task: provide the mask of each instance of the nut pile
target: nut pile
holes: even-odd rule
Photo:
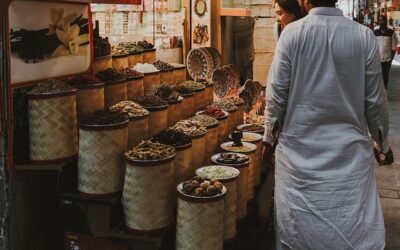
[[[198,136],[207,133],[207,131],[206,127],[202,126],[198,121],[186,120],[181,120],[174,125],[173,128],[178,130],[184,133],[189,136],[193,137],[194,136]]]
[[[99,79],[95,77],[87,75],[81,75],[83,76],[78,76],[64,80],[64,82],[72,86],[87,85],[91,85],[100,83]]]
[[[202,114],[199,114],[189,119],[191,120],[199,122],[200,124],[206,127],[210,127],[214,126],[218,124],[218,120],[210,116]]]
[[[254,114],[249,114],[246,118],[245,122],[249,124],[253,124],[264,125],[265,123],[265,116],[258,115]]]
[[[182,132],[178,130],[171,128],[161,132],[153,137],[151,141],[156,141],[163,144],[171,146],[176,147],[187,145],[191,143],[191,138]]]
[[[212,107],[207,107],[203,112],[202,114],[215,118],[220,118],[226,116],[226,115],[221,109]]]
[[[237,106],[239,105],[243,105],[245,103],[243,99],[238,97],[232,96],[228,97],[227,97],[222,100],[225,100],[232,103]]]
[[[128,118],[140,117],[149,114],[149,111],[143,108],[143,107],[136,103],[131,101],[122,101],[110,107],[109,110],[115,112],[121,112],[125,114]]]
[[[183,193],[188,195],[200,197],[209,197],[217,195],[221,193],[223,188],[223,184],[217,180],[205,181],[202,177],[198,176],[197,176],[192,179],[183,183],[182,189]]]
[[[119,73],[120,73],[125,77],[123,78],[130,79],[140,77],[144,76],[143,75],[143,74],[133,69],[125,68],[123,69],[118,69]]]
[[[220,153],[216,159],[217,162],[223,164],[241,164],[245,163],[249,161],[249,157],[245,155],[241,155],[234,153]]]
[[[133,42],[120,42],[116,47],[116,49],[120,49],[125,51],[126,53],[131,54],[137,54],[143,52],[143,48],[135,43]]]
[[[108,82],[123,80],[125,79],[124,75],[120,72],[117,70],[110,68],[109,68],[105,70],[97,73],[96,76],[98,78],[103,81]]]
[[[174,70],[174,67],[168,63],[160,60],[156,60],[158,61],[152,63],[158,70],[163,71],[170,71]]]
[[[112,53],[113,57],[115,55],[125,55],[126,57],[127,53],[123,48],[112,46]]]
[[[156,96],[157,96],[168,102],[175,101],[177,101],[180,95],[179,93],[173,85],[167,83],[163,83],[161,84],[157,84],[153,86],[149,93],[150,94]]]
[[[147,63],[143,64],[141,63],[136,64],[133,68],[135,70],[142,73],[152,73],[160,71],[152,64]]]
[[[205,86],[202,83],[194,81],[189,80],[189,81],[181,82],[183,83],[179,84],[179,86],[185,87],[190,90],[195,91],[195,90],[204,89]]]
[[[236,105],[232,102],[228,101],[224,99],[222,99],[220,100],[215,102],[208,106],[209,107],[218,108],[225,111],[230,112],[231,112],[237,109]]]
[[[245,132],[259,132],[264,131],[264,127],[260,125],[256,124],[250,124],[252,125],[243,126],[239,129],[240,131]]]
[[[168,103],[161,98],[157,96],[151,95],[141,95],[143,96],[138,96],[134,98],[134,101],[144,107],[153,107],[166,106]]]
[[[127,119],[124,113],[120,112],[113,112],[109,110],[100,110],[89,114],[85,116],[81,119],[80,123],[86,125],[110,125],[122,123],[127,121]]]
[[[144,161],[153,160],[160,160],[168,158],[172,156],[176,153],[174,147],[158,143],[159,142],[146,141],[142,141],[140,144],[134,147],[123,155],[127,157],[132,160],[140,160]]]
[[[74,90],[74,88],[68,84],[62,81],[54,80],[47,80],[47,81],[40,83],[34,88],[30,91],[27,93],[32,95],[51,94],[57,94],[66,92]]]

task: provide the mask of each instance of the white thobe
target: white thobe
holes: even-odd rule
[[[387,100],[381,75],[381,67],[376,39],[372,31],[365,27],[344,17],[338,8],[312,8],[308,16],[286,26],[279,39],[272,67],[272,74],[266,95],[266,129],[263,140],[271,144],[278,137],[273,128],[279,131],[279,141],[276,151],[275,193],[278,249],[313,250],[381,250],[385,244],[385,233],[384,224],[373,167],[374,162],[372,138],[382,146],[385,153],[388,149],[388,121]]]

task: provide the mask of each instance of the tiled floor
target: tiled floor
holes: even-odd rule
[[[394,164],[390,166],[376,166],[375,169],[379,192],[381,197],[381,203],[383,208],[386,227],[386,250],[400,250],[400,57],[398,54],[393,63],[390,75],[390,80],[387,91],[388,93],[390,121],[390,143],[394,154],[395,160]]]

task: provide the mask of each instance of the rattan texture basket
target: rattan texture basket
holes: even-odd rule
[[[45,164],[49,161],[61,162],[67,159],[77,155],[78,151],[77,119],[76,110],[76,90],[65,94],[56,95],[28,95],[29,131],[29,142],[30,150],[29,155],[32,162]]]

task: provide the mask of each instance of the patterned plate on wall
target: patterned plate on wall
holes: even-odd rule
[[[206,48],[211,55],[212,56],[215,69],[219,69],[221,66],[221,56],[218,50],[212,47],[206,47]]]
[[[202,50],[198,49],[193,49],[188,53],[187,60],[187,69],[189,74],[194,80],[201,79],[207,79],[209,74],[211,75],[212,74],[207,72],[212,68],[212,60],[211,56],[205,54]]]
[[[200,49],[207,58],[207,59],[209,62],[209,64],[207,66],[207,79],[211,79],[213,71],[214,71],[215,67],[212,55],[211,54],[207,49],[206,47],[204,47],[200,48]]]

